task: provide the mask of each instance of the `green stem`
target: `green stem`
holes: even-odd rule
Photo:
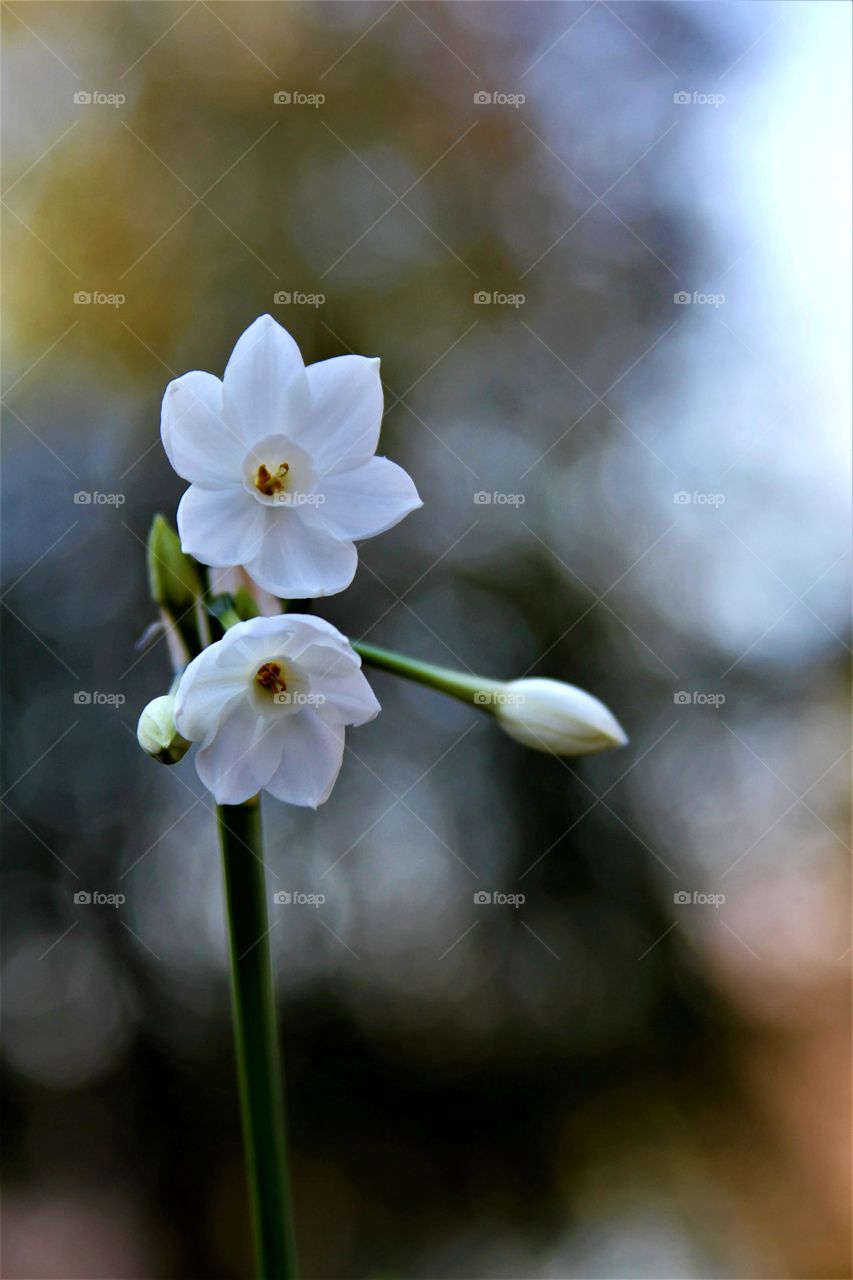
[[[423,662],[395,652],[383,649],[361,642],[353,641],[352,646],[367,664],[422,684],[484,710],[489,710],[488,699],[484,696],[500,687],[500,682]]]
[[[255,801],[239,806],[217,806],[224,877],[227,928],[229,940],[233,1011],[244,1141],[252,1215],[258,1280],[294,1280],[296,1269],[289,1182],[284,1137],[283,1080],[279,1057],[276,1012],[268,931],[267,890],[263,861],[259,804]]]

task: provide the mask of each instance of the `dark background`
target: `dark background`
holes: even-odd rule
[[[363,545],[354,587],[316,607],[349,635],[491,676],[548,675],[578,683],[606,701],[631,735],[627,749],[576,763],[525,752],[462,706],[376,673],[382,717],[353,733],[337,789],[318,814],[263,802],[272,886],[326,894],[322,907],[278,907],[271,936],[278,972],[300,1250],[305,1278],[836,1277],[850,1276],[847,734],[849,6],[831,3],[131,3],[4,5],[5,527],[5,1274],[10,1277],[246,1277],[250,1270],[214,816],[189,759],[168,772],[141,756],[133,734],[140,708],[169,682],[165,647],[134,648],[150,621],[142,542],[156,510],[172,515],[182,489],[158,443],[163,386],[190,368],[220,373],[240,332],[268,310],[296,336],[307,362],[350,351],[381,356],[387,395],[381,450],[412,473],[426,505],[395,530]],[[522,907],[474,905],[482,889],[525,894]],[[75,904],[79,889],[125,895],[120,907]],[[273,101],[279,91],[325,95],[323,104]],[[123,296],[120,304],[74,302],[78,292]],[[124,95],[124,103],[74,102],[78,93]],[[523,104],[474,101],[481,93],[525,95]],[[525,301],[475,303],[478,290]]]

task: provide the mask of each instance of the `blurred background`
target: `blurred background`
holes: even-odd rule
[[[143,759],[133,738],[138,712],[170,679],[164,643],[136,647],[151,620],[142,544],[155,511],[172,516],[183,488],[159,446],[159,404],[167,381],[193,368],[221,373],[237,336],[266,311],[293,332],[308,362],[352,351],[381,356],[387,407],[381,449],[412,473],[426,505],[392,532],[364,544],[354,587],[316,608],[349,635],[490,676],[548,675],[577,683],[606,701],[631,735],[626,750],[569,762],[525,752],[463,706],[376,672],[382,717],[354,733],[334,795],[316,814],[264,800],[271,887],[325,895],[322,906],[275,907],[271,937],[278,969],[300,1253],[308,1280],[850,1276],[848,728],[850,7],[834,3],[146,3],[4,4],[5,526],[4,1041],[6,1132],[5,1275],[17,1278],[234,1278],[251,1274],[214,815],[189,758],[170,771]],[[524,899],[476,903],[478,892]]]

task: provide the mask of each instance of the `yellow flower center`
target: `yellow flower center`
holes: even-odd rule
[[[291,467],[286,461],[279,464],[277,468],[272,471],[263,463],[258,467],[254,478],[254,484],[258,491],[265,496],[272,497],[282,492],[286,486],[286,480]]]
[[[255,676],[255,682],[260,689],[271,695],[280,694],[287,691],[287,684],[284,678],[280,664],[271,660],[262,664],[258,669]]]

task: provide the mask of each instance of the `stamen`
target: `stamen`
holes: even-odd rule
[[[283,461],[272,474],[264,463],[257,468],[255,479],[255,486],[259,492],[270,498],[283,490],[285,486],[285,481],[290,469],[289,463]]]
[[[287,691],[287,685],[282,675],[281,665],[274,662],[268,662],[261,665],[256,674],[255,681],[264,689],[272,693],[281,693]]]

